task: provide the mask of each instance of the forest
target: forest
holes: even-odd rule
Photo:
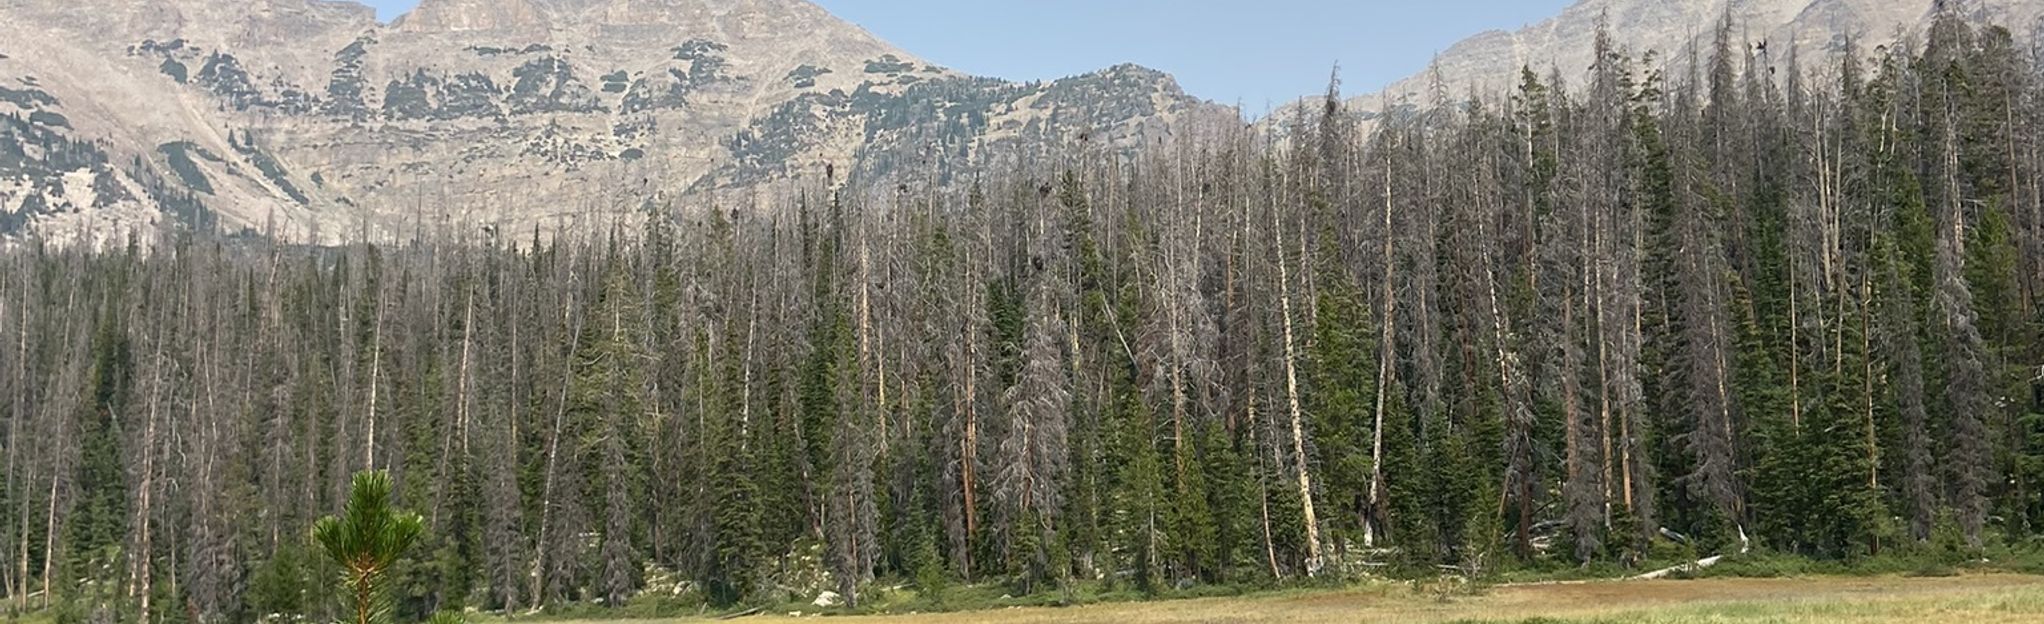
[[[426,229],[409,241],[321,248],[182,230],[103,252],[23,243],[0,253],[1,593],[10,609],[52,609],[59,621],[226,622],[331,618],[333,569],[307,539],[315,519],[341,509],[357,470],[389,470],[399,504],[425,519],[418,547],[393,570],[396,610],[413,618],[444,610],[610,609],[651,600],[713,605],[776,604],[834,590],[851,606],[879,586],[995,585],[1017,595],[1067,592],[1082,582],[1148,592],[1190,587],[1605,566],[1640,571],[1647,563],[1752,551],[1847,563],[1920,549],[2040,548],[2044,516],[2044,49],[2004,28],[1942,15],[1921,35],[1891,46],[1803,54],[1746,40],[1726,21],[1711,48],[1673,58],[1622,50],[1600,35],[1592,68],[1528,69],[1497,94],[1446,89],[1366,120],[1342,106],[1338,81],[1285,128],[1208,128],[1129,158],[1076,137],[1067,155],[949,184],[911,173],[877,186],[818,179],[747,205],[652,205],[641,220],[593,233]]]

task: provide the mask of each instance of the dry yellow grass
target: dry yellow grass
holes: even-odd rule
[[[827,618],[837,624],[892,622],[923,624],[1397,623],[1518,622],[1541,617],[1563,622],[1672,624],[1754,622],[1774,624],[2007,624],[2044,622],[2044,577],[2004,575],[1939,578],[1714,579],[1687,581],[1632,581],[1504,586],[1476,595],[1443,600],[1402,586],[1382,586],[1340,591],[1140,603],[1105,604],[1072,608],[1024,608],[960,613]],[[781,616],[744,619],[749,622],[817,621]]]

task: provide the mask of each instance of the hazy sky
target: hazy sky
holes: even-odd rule
[[[1323,92],[1329,70],[1339,61],[1348,93],[1365,93],[1422,69],[1434,54],[1466,36],[1488,29],[1512,29],[1559,12],[1571,0],[813,0],[841,17],[861,25],[883,39],[931,61],[970,73],[1019,80],[1059,78],[1130,61],[1173,73],[1191,94],[1224,103],[1241,103],[1253,115],[1299,96]],[[415,5],[417,0],[366,0],[388,20]]]

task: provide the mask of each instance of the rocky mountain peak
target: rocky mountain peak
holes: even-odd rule
[[[490,31],[520,29],[544,29],[549,23],[549,10],[531,0],[423,0],[415,8],[394,20],[390,26],[400,32]]]
[[[0,131],[0,155],[18,149],[34,158],[0,162],[0,236],[99,241],[167,220],[228,232],[259,231],[298,241],[337,242],[410,230],[423,222],[551,229],[600,224],[637,214],[646,201],[699,204],[836,170],[840,183],[881,188],[936,149],[953,156],[947,178],[963,178],[982,163],[1043,158],[1080,137],[1125,150],[1166,140],[1185,120],[1239,118],[1234,112],[1191,98],[1163,73],[1130,65],[1049,82],[1022,83],[961,75],[895,47],[803,0],[429,0],[387,25],[354,1],[308,0],[0,0],[0,117],[22,120]]]
[[[829,29],[839,29],[846,26],[812,3],[796,0],[423,0],[416,8],[395,20],[391,26],[405,32],[475,31],[616,26],[675,26],[687,28],[708,28],[755,24],[790,26],[804,23]]]

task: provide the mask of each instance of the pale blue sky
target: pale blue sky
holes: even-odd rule
[[[971,73],[1017,80],[1058,78],[1130,61],[1173,73],[1190,94],[1228,104],[1240,103],[1252,115],[1300,96],[1323,91],[1329,70],[1339,61],[1348,93],[1365,93],[1423,69],[1434,54],[1466,36],[1488,29],[1512,29],[1557,13],[1572,0],[813,0],[836,14],[929,61]],[[417,0],[362,0],[377,7],[386,21],[415,5]]]

